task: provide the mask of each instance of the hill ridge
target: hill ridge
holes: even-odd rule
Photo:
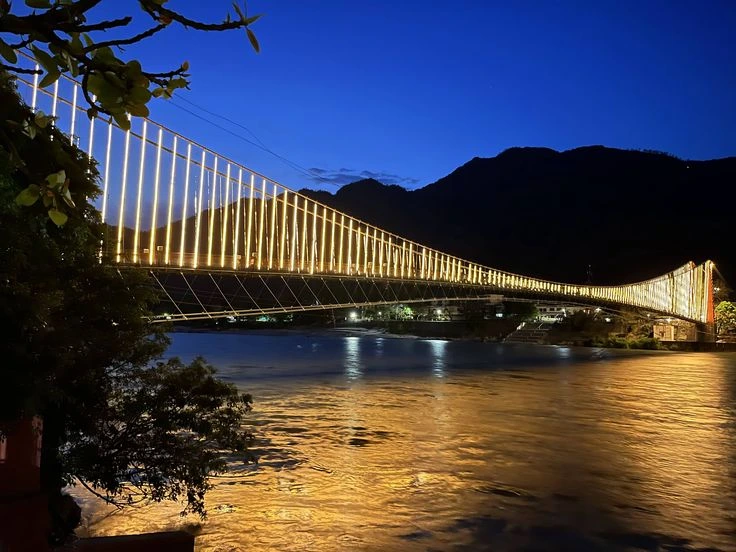
[[[440,250],[498,268],[562,281],[579,282],[587,280],[588,264],[592,267],[594,281],[601,284],[643,280],[668,271],[690,260],[714,259],[724,273],[736,275],[735,251],[729,201],[736,178],[736,157],[707,160],[683,160],[664,152],[612,148],[594,144],[561,151],[538,147],[510,147],[494,157],[475,157],[434,182],[413,190],[368,179],[351,182],[334,193],[304,189],[303,194],[355,217]]]

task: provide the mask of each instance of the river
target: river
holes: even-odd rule
[[[736,550],[736,354],[634,352],[334,334],[262,333],[173,333],[170,353],[186,359],[201,354],[220,369],[221,376],[254,395],[255,404],[247,422],[257,437],[258,464],[219,477],[207,498],[209,518],[179,517],[177,504],[159,504],[117,512],[85,498],[83,534],[105,535],[184,528],[196,531],[198,551],[477,550],[640,550],[715,551]]]

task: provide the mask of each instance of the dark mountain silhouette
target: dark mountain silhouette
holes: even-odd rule
[[[493,158],[475,158],[438,181],[411,192],[397,186],[386,186],[370,178],[346,185],[334,194],[325,191],[301,190],[305,195],[363,220],[438,249],[494,267],[545,278],[574,282],[586,282],[589,264],[592,268],[593,282],[605,284],[642,280],[667,272],[689,260],[713,259],[725,277],[736,282],[736,224],[732,190],[736,181],[736,157],[707,161],[684,161],[660,152],[622,150],[592,145],[562,152],[544,148],[511,148]]]

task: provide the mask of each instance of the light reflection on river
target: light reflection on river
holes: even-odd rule
[[[657,550],[736,550],[736,355],[612,353],[598,350],[508,346],[472,342],[330,335],[174,334],[171,353],[187,358],[201,354],[220,368],[223,377],[255,395],[254,411],[248,421],[258,437],[259,464],[219,479],[208,497],[209,518],[201,524],[196,542],[199,550]],[[89,533],[101,535],[170,529],[198,523],[197,518],[179,518],[177,505],[156,505],[115,514],[89,500],[85,524]]]

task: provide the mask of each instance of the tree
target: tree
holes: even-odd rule
[[[241,427],[241,418],[251,409],[251,397],[216,379],[214,369],[201,358],[187,365],[176,359],[159,361],[169,343],[161,327],[146,322],[157,299],[145,273],[135,270],[118,271],[100,255],[101,220],[90,200],[99,195],[97,165],[51,124],[51,118],[24,105],[8,72],[28,72],[18,65],[14,48],[29,47],[43,69],[42,85],[47,86],[65,72],[81,77],[92,116],[110,114],[121,127],[127,127],[127,115],[145,115],[147,101],[156,96],[166,97],[187,82],[187,64],[167,73],[149,73],[135,60],[125,62],[114,55],[112,48],[144,39],[175,22],[206,31],[245,28],[255,49],[259,48],[248,26],[254,21],[236,7],[238,18],[218,24],[199,23],[163,7],[167,0],[138,0],[142,10],[156,21],[151,30],[125,39],[97,43],[88,35],[129,24],[130,18],[88,24],[85,14],[101,0],[26,0],[26,5],[40,10],[28,15],[12,15],[9,1],[0,0],[0,56],[8,62],[0,65],[0,332],[0,436],[4,421],[39,415],[44,419],[41,470],[42,487],[52,503],[65,485],[78,482],[109,502],[121,506],[147,500],[183,500],[185,511],[205,514],[204,496],[210,485],[208,476],[224,469],[227,454],[247,461],[251,435]],[[58,527],[51,539],[61,540],[64,530]],[[17,36],[18,42],[3,41],[8,34]]]
[[[718,335],[726,334],[730,331],[736,330],[736,303],[726,301],[722,301],[715,307],[715,314],[716,330]]]
[[[507,315],[516,316],[523,320],[528,321],[533,320],[539,316],[539,312],[535,304],[527,302],[506,301],[503,303],[504,311]]]
[[[244,29],[253,48],[258,52],[261,48],[250,26],[261,16],[249,16],[234,2],[235,18],[228,15],[221,23],[210,23],[192,19],[165,6],[169,0],[138,0],[138,6],[144,16],[152,20],[151,26],[145,31],[130,36],[97,41],[100,34],[110,30],[124,28],[132,22],[132,16],[111,20],[88,22],[89,12],[103,0],[25,0],[26,6],[34,9],[31,13],[15,14],[9,0],[0,0],[0,70],[18,74],[41,74],[40,87],[50,86],[64,74],[80,79],[83,94],[89,105],[87,112],[89,117],[108,115],[123,129],[131,128],[129,116],[149,116],[148,102],[155,97],[170,98],[176,89],[188,87],[189,63],[183,62],[178,68],[161,72],[148,71],[138,60],[123,60],[115,53],[124,46],[140,42],[175,24],[202,31],[220,31]],[[29,185],[18,199],[25,205],[31,205],[42,199],[50,217],[57,225],[64,225],[69,208],[74,208],[67,190],[74,182],[61,177],[60,166],[52,164],[45,173],[38,172],[35,162],[28,164],[18,152],[8,132],[7,122],[0,127],[0,144],[8,152],[11,167],[24,172]],[[18,121],[11,121],[9,125],[21,125],[22,130],[31,137],[48,126],[51,118],[40,111]],[[23,67],[17,50],[26,48],[41,68],[37,70]]]
[[[465,320],[469,322],[478,322],[484,320],[486,305],[482,301],[466,301],[462,303],[462,310]]]
[[[42,487],[52,501],[66,485],[78,482],[115,505],[124,505],[146,500],[184,500],[184,510],[204,514],[204,495],[209,487],[208,476],[225,468],[224,453],[236,453],[246,460],[250,434],[241,428],[240,419],[251,407],[251,398],[215,378],[215,370],[200,358],[186,366],[178,360],[158,361],[169,343],[161,327],[148,324],[147,317],[156,299],[145,273],[137,270],[119,271],[98,256],[102,227],[98,211],[87,201],[98,193],[96,165],[51,125],[41,130],[32,138],[11,125],[9,135],[18,154],[45,172],[60,166],[75,185],[66,189],[75,204],[63,229],[53,224],[42,211],[28,211],[11,199],[29,184],[24,172],[16,170],[6,150],[0,149],[0,289],[0,382],[0,421],[39,415],[44,419],[41,473]],[[13,90],[9,76],[0,76],[0,121],[16,121],[33,116]]]

